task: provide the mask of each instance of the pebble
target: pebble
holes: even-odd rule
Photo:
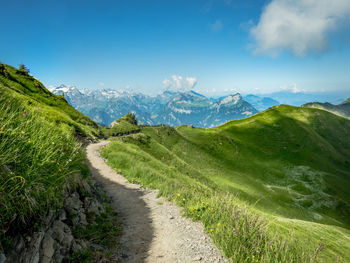
[[[193,261],[201,261],[202,259],[202,257],[201,256],[197,256],[193,258]]]

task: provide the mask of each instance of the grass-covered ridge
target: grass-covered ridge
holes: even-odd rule
[[[53,123],[60,128],[72,131],[81,136],[93,138],[100,136],[101,131],[98,125],[88,117],[79,112],[69,105],[63,96],[55,95],[45,88],[43,84],[25,71],[17,69],[8,65],[0,63],[0,94],[2,97],[11,98],[20,102],[21,105],[29,108],[37,110],[39,115],[44,115],[47,120]]]
[[[307,262],[311,262],[317,253],[317,262],[349,262],[350,258],[347,252],[350,248],[350,194],[348,190],[350,186],[350,120],[316,109],[300,108],[282,105],[274,107],[265,112],[246,119],[229,122],[219,127],[208,129],[191,128],[183,126],[175,128],[167,127],[144,127],[142,133],[116,139],[102,152],[112,166],[129,179],[148,187],[161,189],[159,193],[183,206],[187,215],[204,223],[206,229],[212,236],[216,244],[235,262]],[[323,251],[316,252],[322,243],[326,244]]]
[[[108,136],[118,136],[130,134],[139,132],[141,129],[138,125],[138,124],[137,120],[134,114],[130,113],[129,113],[113,122],[112,121],[111,127],[105,127],[102,129],[105,135]]]
[[[332,104],[327,102],[325,103],[321,103],[315,102],[304,104],[303,107],[314,108],[322,109],[344,117],[350,118],[350,98],[348,98],[348,99],[337,105]]]

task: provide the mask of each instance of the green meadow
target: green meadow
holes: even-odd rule
[[[130,180],[150,188],[159,189],[159,194],[183,207],[185,215],[202,222],[206,230],[220,249],[234,262],[350,262],[350,191],[350,121],[321,110],[280,105],[246,119],[232,121],[215,128],[205,129],[185,127],[143,127],[141,133],[113,139],[110,145],[102,150],[102,154],[111,166]]]

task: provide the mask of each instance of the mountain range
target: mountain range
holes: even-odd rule
[[[316,108],[328,111],[341,116],[350,118],[350,98],[348,98],[348,99],[339,104],[335,105],[327,102],[325,103],[315,102],[304,104],[303,107]]]
[[[113,121],[130,112],[135,114],[140,123],[148,125],[156,125],[161,124],[173,126],[191,124],[197,127],[201,127],[205,128],[219,125],[233,119],[239,119],[247,117],[257,113],[258,111],[252,104],[247,101],[238,93],[218,98],[218,99],[209,98],[194,91],[180,92],[166,91],[154,97],[135,92],[111,90],[80,90],[73,86],[60,85],[62,86],[49,88],[51,92],[57,95],[64,95],[68,103],[97,122],[106,126],[110,125]],[[252,102],[259,106],[260,111],[264,106],[265,100],[257,98]]]

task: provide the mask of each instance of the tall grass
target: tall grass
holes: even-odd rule
[[[203,223],[217,245],[222,248],[226,255],[230,258],[232,262],[311,262],[314,254],[310,248],[300,246],[297,241],[292,235],[287,238],[274,234],[269,230],[268,221],[259,215],[253,212],[247,206],[240,204],[236,197],[231,194],[216,193],[205,198],[195,198],[195,205],[202,204],[200,211],[189,204],[185,206],[186,213],[193,218],[198,217]]]
[[[226,256],[233,262],[311,262],[316,248],[311,245],[302,247],[292,235],[281,237],[269,228],[268,221],[248,207],[233,194],[222,191],[207,184],[203,178],[177,171],[179,167],[169,167],[153,156],[141,151],[134,145],[128,144],[115,140],[106,148],[102,149],[102,155],[107,158],[110,165],[133,182],[139,183],[147,187],[159,189],[161,195],[183,207],[185,214],[195,220],[201,221],[217,246],[222,249]],[[143,135],[139,134],[121,139],[129,142],[134,138],[139,141]]]
[[[79,145],[71,133],[65,133],[43,118],[39,108],[31,109],[22,107],[17,100],[0,97],[0,232],[0,241],[5,235],[11,225],[27,225],[34,216],[36,220],[29,223],[38,222],[40,217],[46,213],[48,209],[60,205],[62,201],[62,194],[64,189],[72,179],[74,174],[78,174],[80,165],[83,155]]]

